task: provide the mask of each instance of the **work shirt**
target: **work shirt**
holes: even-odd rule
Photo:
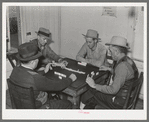
[[[111,79],[112,81],[111,85],[102,85],[96,84],[96,90],[103,92],[101,93],[112,94],[116,94],[124,84],[126,80],[127,81],[133,78],[134,78],[134,71],[132,67],[130,66],[132,65],[128,65],[127,62],[123,61],[124,62],[119,63],[117,67],[116,66],[114,73],[115,71],[115,75],[113,79]]]
[[[85,58],[86,62],[88,62],[93,65],[99,67],[104,63],[104,61],[103,62],[101,65],[101,61],[104,60],[105,60],[106,50],[105,46],[98,42],[97,45],[96,49],[92,51],[88,46],[87,43],[84,43],[84,44],[78,53],[77,56],[79,56],[83,58]]]

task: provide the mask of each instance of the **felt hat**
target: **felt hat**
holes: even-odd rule
[[[97,31],[95,30],[89,29],[86,34],[87,35],[82,34],[83,36],[91,38],[94,38],[98,40],[102,40],[99,38],[98,37],[99,35]]]
[[[41,27],[40,27],[38,32],[34,32],[45,37],[49,39],[51,34],[49,30],[45,28]]]
[[[114,36],[111,38],[111,42],[109,43],[104,44],[107,45],[113,45],[127,48],[128,49],[131,47],[128,47],[127,39],[123,37],[119,36]]]
[[[18,49],[18,51],[17,58],[22,61],[30,61],[38,58],[42,56],[42,53],[38,51],[38,49],[37,45],[34,44],[30,42],[26,42],[28,43],[21,44]]]

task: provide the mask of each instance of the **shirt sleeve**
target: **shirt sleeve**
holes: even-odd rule
[[[38,46],[38,39],[33,39],[35,40],[31,40],[30,43],[34,43],[33,44]]]
[[[109,85],[102,85],[96,84],[96,90],[100,91],[107,94],[116,94],[119,90],[124,84],[126,80],[128,72],[128,70],[127,66],[123,63],[120,63],[122,64],[118,64],[120,65],[116,67],[115,71],[115,75],[114,80],[112,84],[108,86]]]
[[[76,57],[76,60],[81,61],[87,62],[85,60],[85,58],[87,54],[87,50],[86,47],[87,49],[87,44],[85,42],[84,44],[79,51]]]
[[[44,50],[45,54],[43,54],[45,57],[51,60],[51,59],[57,62],[59,62],[57,61],[61,58],[49,47],[51,46],[46,45],[45,48],[45,52]]]
[[[72,82],[73,81],[69,78],[64,79],[62,80],[58,80],[46,78],[47,77],[37,74],[36,74],[33,76],[34,78],[35,85],[38,90],[45,91],[60,91],[64,89],[69,86]]]

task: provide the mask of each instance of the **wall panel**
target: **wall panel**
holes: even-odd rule
[[[21,11],[21,15],[22,29],[22,43],[27,42],[30,40],[37,38],[35,31],[38,31],[40,27],[43,27],[49,29],[52,34],[52,38],[54,41],[55,42],[51,44],[51,48],[57,53],[59,54],[59,41],[60,39],[58,37],[59,32],[58,34],[59,27],[60,29],[58,22],[59,24],[60,19],[58,19],[59,8],[58,7],[42,6],[22,6],[20,7]],[[28,32],[31,32],[31,35],[27,35]]]

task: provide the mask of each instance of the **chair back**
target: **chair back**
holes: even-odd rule
[[[23,87],[18,85],[14,83],[9,79],[7,79],[8,87],[10,95],[11,102],[12,104],[12,108],[17,109],[33,109],[37,108],[35,106],[35,102],[33,89],[32,87],[28,88]]]
[[[135,109],[136,104],[140,91],[143,81],[143,72],[141,72],[139,78],[135,81],[137,82],[135,82],[130,85],[126,100],[122,109]],[[99,105],[96,106],[95,109],[112,109],[104,103],[102,102],[100,102]]]
[[[140,91],[143,81],[143,71],[142,73],[141,71],[140,76],[137,80],[137,81],[132,84],[131,90],[128,96],[128,98],[130,99],[126,100],[125,104],[123,108],[126,109],[124,108],[129,109],[134,109],[139,95]]]
[[[20,65],[20,61],[18,60],[16,56],[18,53],[7,53],[7,57],[9,61],[13,68],[16,66],[19,66]],[[16,62],[16,64],[12,61],[15,60]]]

